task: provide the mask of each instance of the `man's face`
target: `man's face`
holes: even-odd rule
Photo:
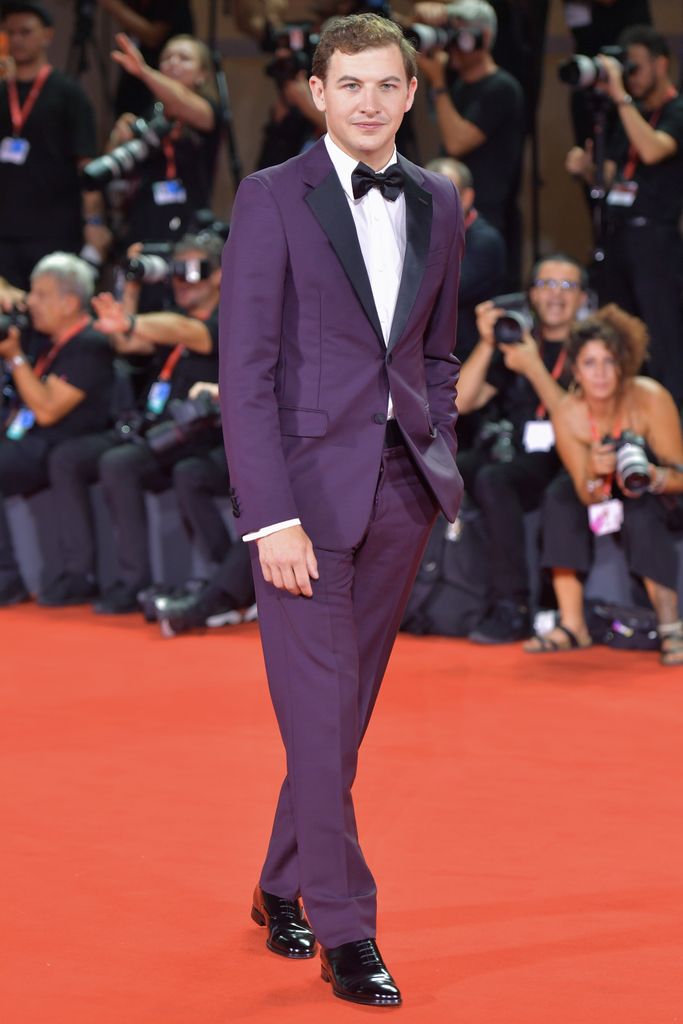
[[[556,329],[562,327],[567,329],[576,318],[578,312],[587,297],[581,287],[581,276],[578,266],[560,261],[545,261],[540,266],[536,276],[536,280],[530,289],[529,294],[531,305],[538,319],[541,329],[548,328]]]
[[[666,70],[667,62],[661,57],[654,58],[645,45],[630,45],[627,50],[627,59],[634,69],[626,78],[626,83],[629,91],[635,99],[644,100],[660,83],[662,77],[666,77]]]
[[[217,302],[220,288],[220,270],[216,270],[208,277],[194,282],[185,280],[182,276],[173,276],[172,283],[175,302],[180,309],[190,314],[195,310],[204,308],[213,302]],[[207,255],[201,250],[191,249],[177,253],[174,257],[174,261],[205,260]]]
[[[328,131],[333,141],[350,156],[378,170],[391,158],[396,133],[405,113],[412,105],[417,83],[415,78],[408,80],[400,49],[395,44],[384,47],[368,49],[356,54],[347,54],[337,50],[332,55],[324,82],[315,76],[310,79],[310,85],[316,108],[325,112]]]
[[[2,26],[9,39],[9,53],[19,67],[26,64],[31,64],[45,54],[52,38],[53,30],[44,26],[41,20],[35,15],[27,12],[10,14],[6,17]]]
[[[34,278],[31,283],[31,288],[27,298],[27,305],[30,313],[33,326],[39,331],[48,335],[55,335],[79,310],[80,306],[78,298],[72,294],[62,292],[57,279],[52,274],[44,273]]]

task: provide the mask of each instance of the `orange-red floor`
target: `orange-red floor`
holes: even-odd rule
[[[380,885],[380,946],[405,995],[401,1010],[365,1009],[333,999],[314,962],[288,962],[265,952],[262,933],[249,919],[250,895],[266,840],[283,759],[265,688],[255,625],[167,641],[139,620],[98,618],[86,610],[44,611],[28,605],[0,612],[2,687],[0,1014],[4,1024],[229,1024],[233,1022],[321,1022],[396,1016],[406,1024],[672,1024],[683,1017],[683,670],[659,668],[656,655],[590,651],[543,657],[525,656],[518,647],[480,649],[465,642],[400,637],[363,753],[356,796],[363,846]]]

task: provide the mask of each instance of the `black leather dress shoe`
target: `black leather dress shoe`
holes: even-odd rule
[[[265,946],[273,952],[291,959],[311,959],[316,953],[316,939],[305,917],[300,900],[294,901],[280,898],[264,891],[257,885],[254,894],[251,917],[258,925],[267,927],[268,935]]]
[[[343,944],[332,948],[321,948],[321,976],[324,981],[331,983],[333,992],[337,997],[366,1005],[379,1006],[400,1006],[402,1001],[400,992],[382,959],[374,939],[367,939]]]

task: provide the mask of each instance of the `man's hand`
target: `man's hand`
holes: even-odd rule
[[[13,286],[0,277],[0,309],[7,313],[14,307],[25,308],[26,293],[22,290]]]
[[[122,305],[109,293],[101,293],[92,299],[92,306],[97,318],[92,325],[95,329],[105,334],[112,334],[125,333],[130,329],[131,320],[124,310]]]
[[[476,321],[477,329],[480,341],[492,348],[496,347],[494,332],[494,326],[498,319],[503,316],[505,311],[494,305],[493,301],[489,300],[480,303],[475,307]]]
[[[281,530],[257,540],[259,558],[264,580],[279,589],[286,589],[291,595],[312,597],[311,579],[319,579],[317,563],[311,541],[301,526],[295,525]]]
[[[529,377],[542,361],[537,343],[529,332],[525,332],[520,343],[510,344],[500,344],[500,349],[503,354],[505,364],[507,368],[516,373]]]
[[[592,178],[595,169],[594,160],[594,149],[592,139],[586,139],[584,148],[577,146],[572,147],[568,153],[565,162],[565,167],[569,174],[584,179]]]
[[[0,343],[0,358],[5,359],[11,359],[13,356],[21,354],[21,344],[20,333],[17,327],[13,326],[9,328],[7,338]]]
[[[438,2],[438,0],[422,0],[414,5],[412,19],[414,22],[436,26],[444,26],[448,21],[448,11],[445,3]]]
[[[432,54],[427,54],[417,53],[416,58],[418,67],[428,82],[430,87],[436,89],[445,87],[446,83],[446,68],[448,61],[448,54],[439,50]]]
[[[623,69],[621,64],[615,58],[601,54],[597,54],[596,60],[604,70],[607,76],[607,81],[603,82],[596,82],[595,86],[596,90],[606,94],[616,103],[620,102],[627,94],[623,79]]]
[[[188,393],[188,398],[195,399],[200,394],[207,391],[213,398],[218,399],[219,395],[218,383],[198,381],[192,385]]]

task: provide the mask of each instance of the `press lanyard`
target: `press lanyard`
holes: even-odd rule
[[[167,180],[175,180],[177,177],[177,170],[175,148],[174,142],[179,137],[180,131],[180,125],[176,122],[169,135],[164,136],[162,143],[162,147],[166,161],[166,176]]]
[[[178,344],[173,349],[167,358],[162,368],[158,379],[165,382],[170,380],[177,364],[179,360],[185,352],[186,348],[183,344]]]
[[[592,437],[595,442],[600,443],[601,439],[596,423],[589,409],[588,411],[588,418]],[[605,477],[605,497],[610,498],[612,491],[612,486],[614,479],[614,471]],[[617,419],[609,435],[616,440],[621,435],[621,427],[620,420]]]
[[[35,375],[39,378],[43,377],[67,343],[90,323],[90,316],[84,315],[60,338],[58,342],[54,343],[49,350],[37,359],[34,369]]]
[[[8,82],[8,95],[10,114],[14,137],[20,137],[26,122],[41,92],[46,81],[53,69],[51,65],[45,64],[40,70],[22,107],[20,103],[16,81],[12,78]]]
[[[558,381],[564,368],[566,360],[566,351],[563,347],[560,353],[551,372],[552,378],[556,381]],[[546,415],[546,407],[542,401],[538,406],[535,413],[535,419],[543,419]]]
[[[632,179],[640,160],[638,153],[635,147],[631,144],[629,147],[627,161],[623,171],[622,180],[627,181]],[[652,112],[651,116],[647,120],[651,127],[655,129],[661,117],[664,105]],[[666,103],[675,98],[678,94],[677,90],[672,85],[667,91],[663,102]]]

